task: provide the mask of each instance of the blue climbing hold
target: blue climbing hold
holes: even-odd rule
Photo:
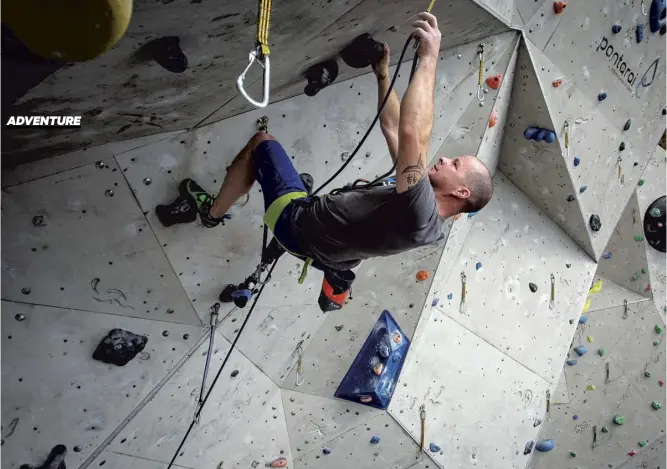
[[[437,306],[439,302],[439,298],[434,298],[432,302],[432,307],[436,307]]]
[[[551,451],[555,447],[555,443],[553,439],[545,439],[543,440],[539,440],[535,446],[536,451],[545,452]]]
[[[584,355],[588,351],[586,347],[584,345],[580,345],[576,347],[575,346],[574,350],[580,357]]]
[[[476,270],[480,270],[482,266],[482,263],[481,262],[477,262],[476,265]]]
[[[370,441],[371,444],[379,444],[380,442],[380,437],[378,436],[373,436]]]
[[[551,131],[543,131],[545,132],[543,137],[542,140],[548,143],[552,143],[555,141],[556,137],[555,132]]]
[[[570,359],[566,361],[566,364],[569,366],[573,366],[577,364],[578,362],[578,361],[574,359]]]
[[[528,127],[524,132],[524,138],[528,140],[536,139],[535,138],[535,137],[541,129],[534,127]]]
[[[579,418],[579,416],[577,415],[573,415],[572,419],[574,420],[578,420]]]
[[[430,443],[429,446],[429,450],[433,453],[437,453],[441,451],[441,447],[438,445],[434,443]]]
[[[588,320],[588,316],[584,315],[582,315],[579,319],[579,324],[587,324]]]
[[[644,37],[644,25],[642,24],[638,24],[636,28],[636,41],[637,43],[641,43],[643,41]]]
[[[326,447],[325,446],[322,450],[322,451],[324,455],[329,455],[331,453],[331,449]]]
[[[468,213],[468,218],[471,218],[475,216],[478,212],[472,212]]]
[[[607,260],[611,259],[613,255],[611,251],[604,253],[602,257]]]
[[[575,156],[573,163],[576,168],[580,163],[580,158],[576,157]]]
[[[613,34],[618,34],[622,29],[621,25],[617,24],[615,24],[612,26],[612,30]]]
[[[660,30],[665,24],[666,8],[667,10],[666,0],[653,0],[650,9],[649,17],[649,21],[650,31],[654,33]]]
[[[598,94],[598,101],[604,101],[607,97],[607,93],[603,91]]]
[[[552,143],[556,140],[556,135],[553,131],[536,127],[528,127],[524,132],[524,136],[527,140],[544,141],[548,143]]]
[[[449,300],[451,300],[453,298],[453,294],[452,293],[448,293],[447,298]]]
[[[410,342],[389,312],[385,310],[377,321],[333,396],[338,398],[364,404],[375,408],[386,409],[390,402],[408,350]],[[377,356],[377,349],[382,344],[389,345],[390,352],[386,358]],[[385,366],[380,376],[376,375],[370,363],[377,360]]]
[[[579,193],[584,193],[587,189],[587,185],[582,185],[579,190]]]

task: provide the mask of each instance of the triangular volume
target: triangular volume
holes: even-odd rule
[[[636,192],[627,204],[615,229],[600,259],[597,274],[645,297],[651,297],[651,291],[644,239],[644,232],[642,224],[642,218]]]
[[[385,310],[381,315],[335,393],[335,397],[348,400],[381,409],[386,409],[390,402],[408,350],[410,342],[389,312]]]
[[[558,135],[559,131],[555,126],[548,109],[530,54],[523,40],[520,48],[512,94],[513,99],[509,110],[508,125],[505,130],[499,168],[516,185],[539,207],[547,214],[583,248],[591,257],[595,257],[589,229],[589,223],[584,219],[564,158],[561,152],[561,143]]]

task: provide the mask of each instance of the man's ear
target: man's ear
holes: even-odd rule
[[[460,186],[455,190],[454,195],[457,197],[462,199],[466,199],[470,197],[471,193],[469,189],[464,186]]]

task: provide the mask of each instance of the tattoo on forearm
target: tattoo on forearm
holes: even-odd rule
[[[419,155],[419,160],[417,164],[408,166],[402,171],[402,174],[406,175],[406,180],[409,188],[415,185],[421,180],[425,173],[425,168],[421,160],[421,152]]]
[[[387,75],[386,75],[382,73],[378,75],[377,76],[378,80],[383,80],[387,78]]]

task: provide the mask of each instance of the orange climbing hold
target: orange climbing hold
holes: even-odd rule
[[[555,1],[553,5],[554,11],[556,15],[560,14],[564,11],[567,6],[567,2],[563,1]]]
[[[461,218],[461,214],[457,214],[454,218],[456,219],[454,220],[459,220]]]
[[[419,270],[416,275],[416,279],[421,282],[421,281],[425,281],[429,276],[429,275],[428,271],[424,270]]]
[[[502,74],[497,74],[486,79],[486,83],[489,88],[496,90],[498,89],[502,80],[503,76]]]
[[[280,468],[287,467],[288,463],[287,459],[283,457],[282,457],[275,460],[268,464],[267,463],[267,467],[278,468]]]
[[[555,88],[559,88],[562,84],[563,80],[561,79],[557,79],[552,82],[552,86]]]
[[[494,109],[491,113],[489,120],[489,125],[488,123],[489,128],[493,128],[496,124],[498,119],[498,113],[496,109]]]

